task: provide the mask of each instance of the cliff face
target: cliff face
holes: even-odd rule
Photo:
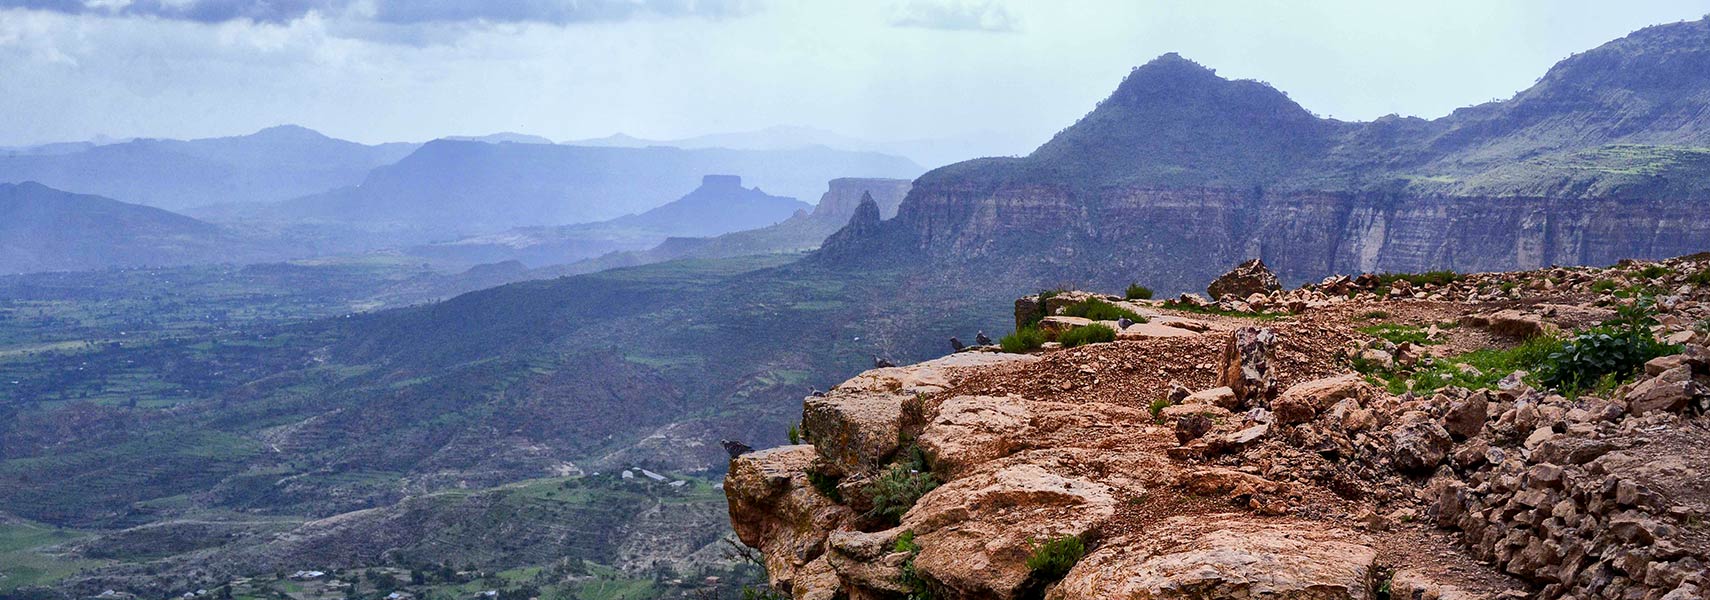
[[[1092,297],[1133,312],[1137,323],[1101,322],[1120,331],[1117,341],[1011,355],[980,346],[923,363],[870,370],[802,403],[801,443],[734,457],[725,486],[735,532],[763,554],[772,586],[796,599],[932,598],[1021,600],[1247,598],[1499,600],[1513,598],[1697,599],[1710,592],[1710,490],[1703,485],[1710,463],[1710,258],[1700,255],[1653,263],[1629,261],[1608,269],[1568,268],[1386,283],[1378,277],[1337,278],[1303,288],[1253,293],[1237,314],[1192,313],[1189,306],[1068,292],[1017,302],[1052,313],[1040,322],[1048,336],[1090,321],[1063,314],[1063,308]],[[1572,395],[1539,375],[1553,367],[1523,359],[1518,336],[1589,328],[1614,317],[1630,300],[1604,283],[1665,292],[1650,328],[1630,330],[1664,343],[1599,386]]]
[[[896,216],[899,207],[911,188],[912,181],[902,179],[860,178],[840,178],[829,181],[829,190],[822,195],[819,202],[810,215],[813,219],[833,222],[840,225],[846,222],[854,214],[864,195],[870,195],[877,204],[882,219],[889,219]]]
[[[1286,281],[1295,284],[1342,272],[1415,272],[1442,269],[1471,272],[1537,268],[1552,265],[1609,264],[1624,257],[1657,258],[1693,253],[1710,244],[1710,204],[1661,198],[1646,200],[1428,196],[1366,192],[1290,192],[1207,188],[1175,189],[1122,188],[1087,192],[1051,186],[1007,186],[992,190],[957,182],[921,183],[893,223],[919,251],[942,261],[994,261],[1043,284],[1068,281],[1112,289],[1137,279],[1164,290],[1187,291],[1216,275],[1223,267],[1256,256],[1274,267]]]

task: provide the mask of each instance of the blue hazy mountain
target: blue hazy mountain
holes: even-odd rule
[[[367,145],[332,138],[302,127],[287,125],[268,128],[250,135],[190,140],[145,139],[102,145],[90,143],[49,144],[20,150],[0,151],[0,182],[36,181],[58,189],[98,195],[173,210],[216,204],[278,201],[359,183],[373,168],[395,162],[416,148],[415,144],[398,143]]]
[[[0,273],[97,269],[112,267],[160,266],[215,262],[241,262],[279,256],[284,251],[272,244],[247,238],[225,228],[161,209],[122,202],[98,196],[70,193],[32,182],[0,185]]]

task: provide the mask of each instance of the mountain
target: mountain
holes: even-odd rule
[[[102,269],[112,267],[156,266],[269,259],[283,254],[282,248],[248,239],[215,225],[156,208],[125,203],[97,196],[69,193],[32,182],[0,185],[0,273]]]
[[[1510,100],[1466,108],[1434,121],[1389,117],[1362,124],[1317,118],[1268,84],[1220,78],[1211,70],[1172,53],[1137,68],[1089,114],[1026,157],[970,161],[934,170],[918,179],[898,215],[862,236],[845,236],[822,251],[825,256],[924,258],[941,272],[1041,286],[1072,282],[1111,290],[1136,279],[1167,293],[1194,290],[1229,265],[1258,256],[1295,284],[1339,272],[1517,269],[1560,264],[1601,264],[1627,257],[1661,257],[1697,252],[1710,244],[1710,113],[1701,109],[1710,86],[1710,20],[1652,27],[1563,61],[1532,87]]]
[[[287,125],[265,129],[250,135],[182,141],[149,139],[30,154],[0,154],[0,181],[34,181],[69,191],[101,195],[130,202],[175,210],[214,204],[276,201],[355,184],[374,168],[400,159],[415,147],[411,144],[364,145],[331,138],[305,128]]]
[[[795,199],[769,195],[756,188],[743,188],[741,177],[729,175],[705,175],[699,188],[680,198],[642,213],[600,222],[566,226],[521,228],[444,243],[416,247],[411,252],[416,255],[473,263],[485,263],[514,260],[537,267],[571,262],[609,252],[645,248],[671,237],[705,236],[758,228],[779,223],[797,214],[805,214],[809,206]]]
[[[913,177],[921,168],[901,157],[818,148],[746,151],[721,149],[633,148],[599,148],[557,145],[505,144],[434,140],[394,164],[375,169],[358,185],[263,207],[250,207],[222,219],[345,224],[381,231],[413,232],[422,241],[496,232],[515,227],[587,223],[652,209],[695,188],[705,173],[735,174],[766,191],[797,198],[818,192],[827,180],[845,176]]]
[[[492,143],[553,144],[552,140],[540,136],[511,132],[500,132],[481,136],[447,136],[442,139],[457,141],[470,141]]]
[[[990,131],[963,135],[880,141],[857,138],[818,128],[793,126],[776,126],[752,131],[709,134],[687,138],[666,140],[644,139],[620,133],[601,138],[567,141],[569,145],[641,148],[656,146],[687,148],[720,148],[761,150],[798,149],[819,146],[849,151],[874,152],[904,156],[922,165],[937,166],[983,156],[1004,156],[1023,153],[1038,142],[1015,134]]]

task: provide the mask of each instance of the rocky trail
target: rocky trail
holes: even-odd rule
[[[734,458],[726,484],[732,522],[744,542],[761,550],[774,587],[799,599],[866,598],[1616,598],[1677,600],[1710,597],[1710,350],[1710,257],[1698,255],[1664,261],[1512,273],[1336,278],[1285,292],[1260,264],[1245,264],[1213,286],[1216,301],[1190,296],[1159,302],[1062,291],[1018,300],[1017,328],[1036,326],[1052,339],[1099,322],[1117,330],[1116,341],[1064,348],[1052,341],[1026,354],[980,346],[925,363],[869,371],[804,403],[803,444],[763,450]],[[1638,322],[1652,354],[1595,383],[1544,385],[1551,372],[1506,371],[1533,346],[1557,343],[1551,366],[1578,356],[1601,356],[1580,331],[1605,332],[1616,323]],[[1139,319],[1100,321],[1064,315],[1089,302],[1116,306]]]

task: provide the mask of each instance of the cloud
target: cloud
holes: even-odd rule
[[[0,8],[17,8],[75,14],[152,17],[207,23],[219,23],[238,20],[272,23],[283,23],[298,19],[313,11],[325,11],[345,4],[347,0],[0,0]]]
[[[583,22],[619,21],[650,16],[720,18],[741,16],[754,12],[756,0],[513,0],[491,1],[451,0],[0,0],[0,9],[15,8],[68,14],[119,17],[149,17],[205,23],[219,23],[243,20],[280,25],[316,13],[393,25],[461,23],[465,22],[565,24]]]
[[[1018,21],[1005,7],[994,0],[904,0],[891,5],[889,22],[890,26],[962,31],[1012,32],[1017,30]]]
[[[505,2],[470,2],[466,0],[384,0],[375,6],[374,19],[383,23],[404,24],[477,21],[508,23],[534,22],[556,24],[583,22],[618,21],[647,16],[721,18],[742,16],[753,12],[755,2],[748,0],[513,0]]]

